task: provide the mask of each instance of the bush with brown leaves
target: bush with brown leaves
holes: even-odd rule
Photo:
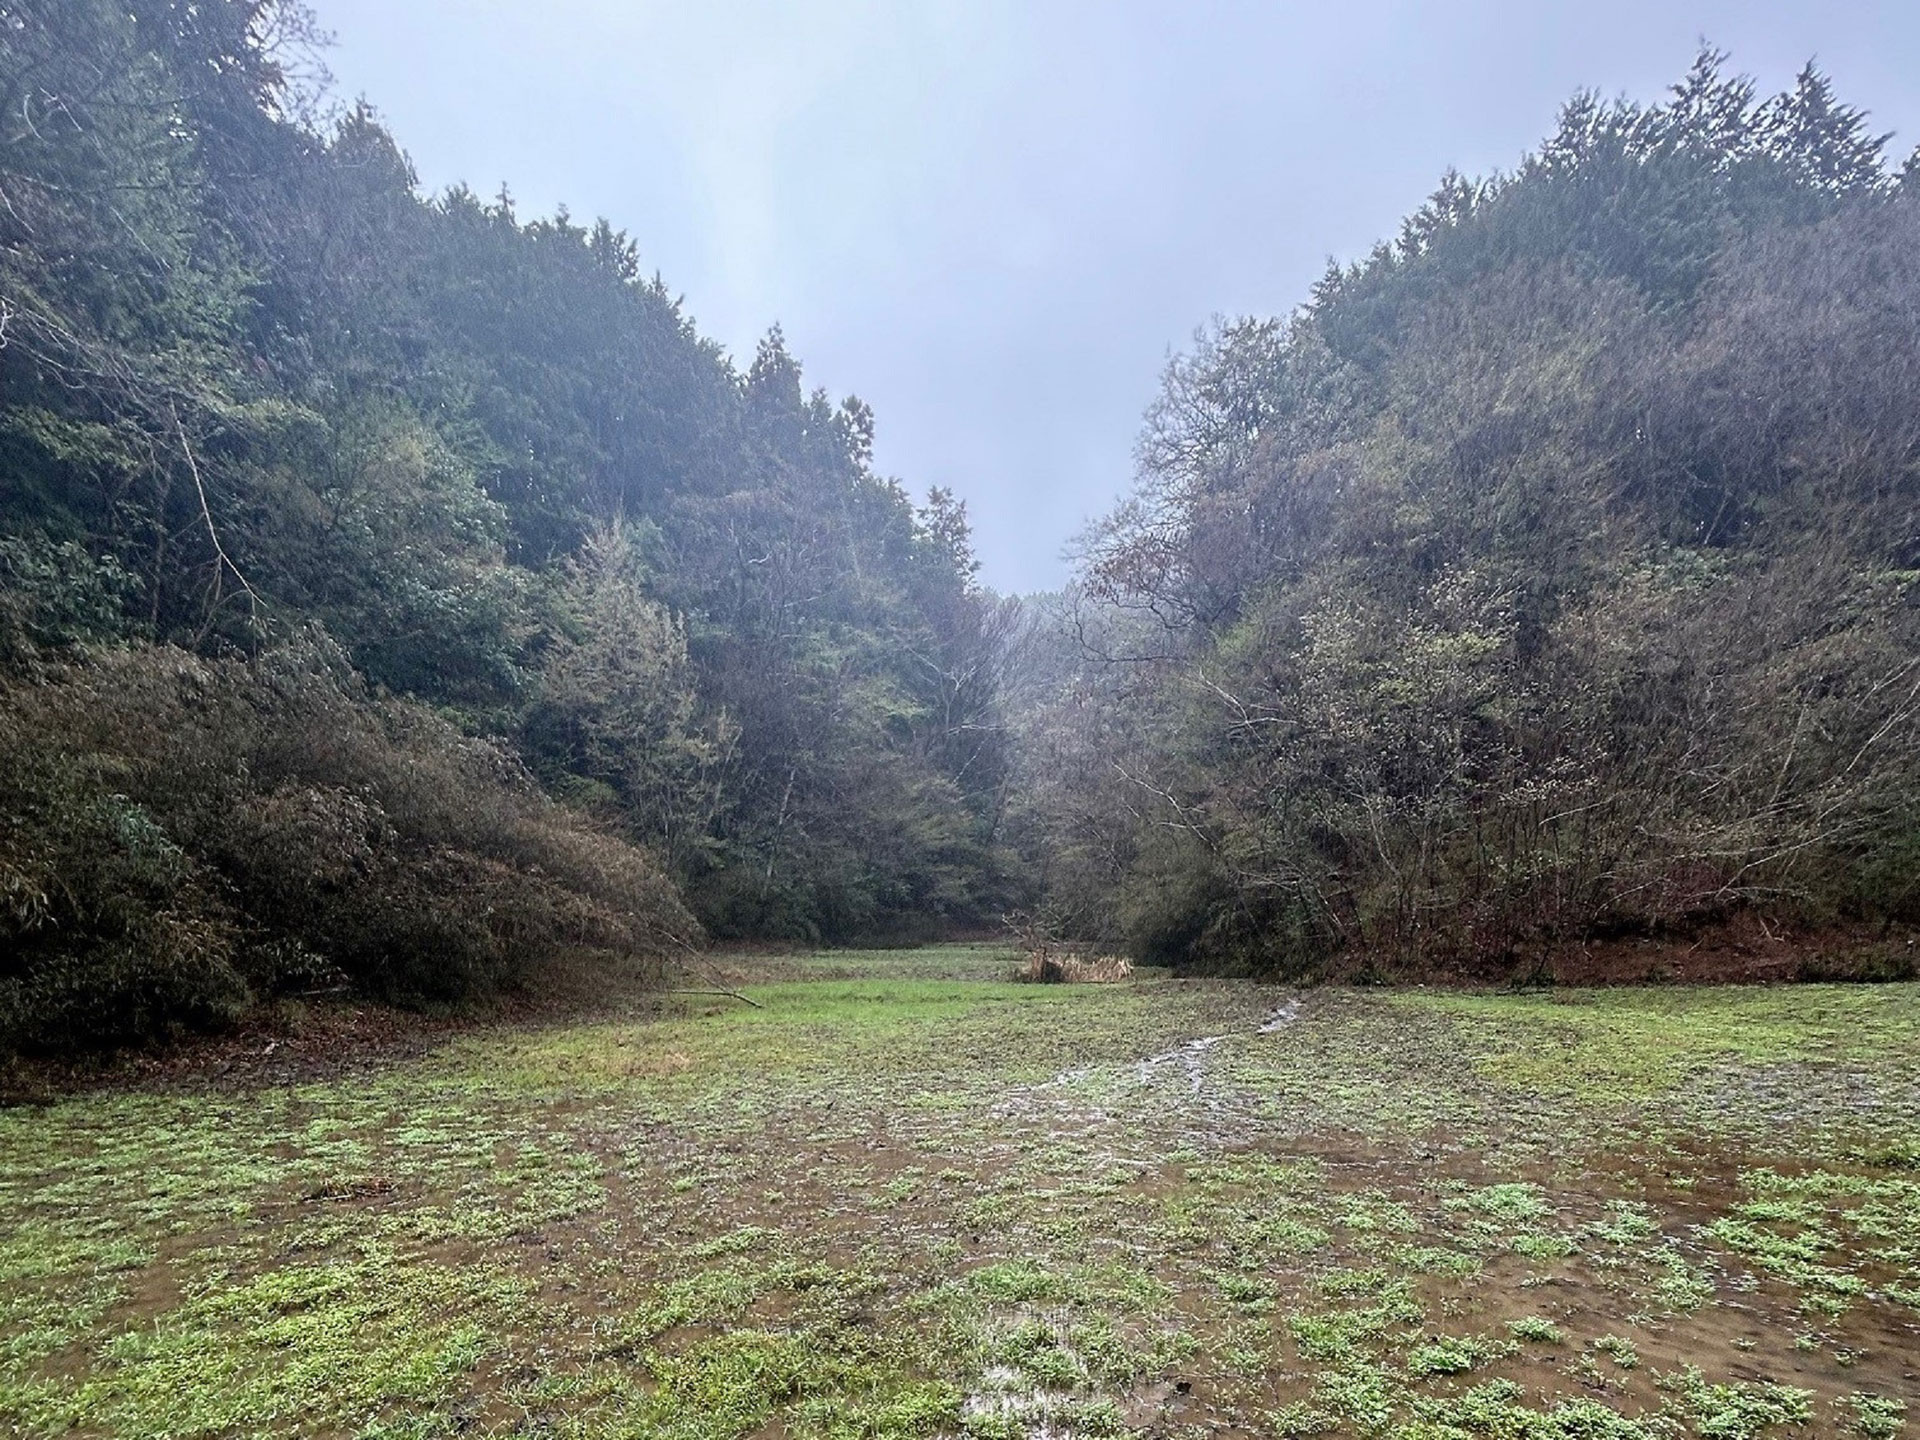
[[[344,984],[403,1003],[455,1000],[521,981],[548,957],[571,948],[656,957],[691,940],[697,928],[651,857],[547,798],[505,748],[463,733],[422,706],[370,695],[319,639],[244,660],[210,660],[168,647],[134,646],[41,666],[0,686],[0,1048],[115,1043],[231,1020],[274,991]]]

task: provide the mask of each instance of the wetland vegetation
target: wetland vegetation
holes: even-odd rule
[[[1272,987],[1143,973],[1114,985],[1016,985],[1011,952],[975,947],[736,961],[758,1006],[638,991],[586,1018],[484,1025],[325,1080],[287,1072],[98,1091],[0,1114],[0,1411],[19,1435],[661,1436],[1374,1436],[1645,1440],[1901,1435],[1920,1374],[1920,987],[1652,988],[1517,995]]]

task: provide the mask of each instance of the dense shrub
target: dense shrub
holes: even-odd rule
[[[508,751],[463,734],[419,705],[368,695],[324,643],[311,639],[249,660],[210,660],[168,647],[136,646],[50,661],[0,687],[0,1045],[39,1045],[143,1039],[182,1025],[217,1024],[277,988],[323,986],[335,975],[370,993],[410,1001],[452,999],[525,978],[540,961],[573,946],[656,958],[696,936],[670,882],[644,853],[545,798]]]

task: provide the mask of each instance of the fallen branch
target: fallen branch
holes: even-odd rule
[[[731,998],[757,1009],[765,1009],[764,1005],[727,986],[703,967],[697,950],[682,937],[670,929],[659,927],[658,932],[684,952],[678,963],[712,988],[706,990],[670,989],[665,993],[710,994]]]
[[[677,987],[670,987],[664,993],[703,996],[721,996],[737,1000],[754,1008],[765,1008],[762,1004],[735,990],[723,988],[707,989],[700,989]]]

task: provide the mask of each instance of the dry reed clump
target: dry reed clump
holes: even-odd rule
[[[1037,950],[1029,954],[1028,961],[1019,974],[1020,979],[1033,983],[1117,983],[1128,978],[1134,970],[1132,962],[1124,957],[1110,955],[1085,957],[1070,953]]]

